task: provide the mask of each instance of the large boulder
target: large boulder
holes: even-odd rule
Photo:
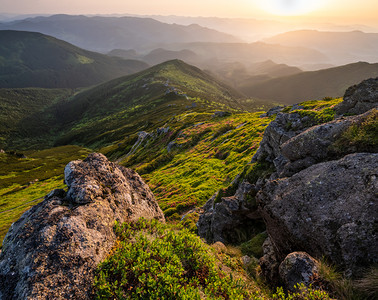
[[[358,276],[362,274],[364,269],[378,262],[378,235],[376,222],[378,218],[378,200],[377,196],[378,184],[377,178],[378,162],[378,153],[358,153],[348,155],[339,160],[316,164],[290,177],[269,181],[256,196],[259,204],[259,210],[265,221],[278,261],[282,261],[289,253],[296,251],[304,251],[315,257],[326,256],[331,262],[343,267],[347,275]]]
[[[309,127],[308,122],[309,117],[305,116],[303,117],[297,113],[285,113],[279,112],[277,115],[275,120],[271,122],[265,130],[263,138],[260,144],[259,148],[255,154],[252,159],[253,162],[263,159],[273,162],[281,153],[280,146],[291,138],[302,132]]]
[[[164,221],[164,216],[157,204],[151,191],[136,172],[108,161],[104,155],[95,153],[90,155],[83,161],[72,161],[65,167],[65,180],[68,186],[68,192],[61,190],[55,190],[45,197],[44,201],[25,212],[19,220],[12,225],[4,240],[2,252],[0,256],[0,299],[90,299],[91,291],[95,267],[107,256],[114,245],[116,237],[113,228],[116,222],[128,222],[143,217],[149,219],[153,218]]]
[[[202,214],[200,216],[197,224],[198,234],[208,242],[213,243],[219,241],[223,243],[240,243],[249,239],[264,228],[261,218],[257,211],[257,206],[253,196],[256,193],[255,186],[245,181],[239,185],[239,186],[234,196],[227,197],[217,197],[216,194],[208,200],[208,202],[204,205]]]
[[[344,155],[356,152],[355,147],[345,147],[341,149],[335,149],[334,145],[351,126],[360,126],[366,120],[370,118],[377,118],[377,109],[373,109],[361,115],[341,118],[327,123],[312,127],[299,134],[282,144],[280,147],[281,155],[285,163],[277,166],[277,172],[279,177],[285,177],[290,176],[314,164],[325,161],[343,157]]]
[[[337,105],[335,109],[337,115],[354,114],[361,114],[373,108],[378,108],[378,76],[377,78],[373,78],[363,81],[359,84],[351,87],[346,90],[344,97],[344,101]]]

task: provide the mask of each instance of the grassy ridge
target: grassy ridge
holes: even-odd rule
[[[0,87],[5,88],[39,87],[46,88],[74,88],[94,85],[121,76],[137,72],[148,67],[146,63],[134,60],[126,60],[97,53],[84,50],[61,40],[35,32],[14,31],[8,30],[0,30]]]
[[[117,143],[141,130],[150,131],[162,126],[172,117],[187,112],[207,112],[217,110],[240,112],[248,109],[254,111],[271,107],[270,103],[263,103],[248,99],[242,99],[240,95],[232,89],[219,82],[200,70],[181,61],[173,60],[153,67],[139,73],[119,78],[75,94],[65,94],[55,98],[51,94],[49,105],[41,106],[30,115],[20,114],[16,115],[14,120],[19,126],[12,126],[11,132],[3,136],[2,144],[9,148],[23,149],[48,148],[54,146],[73,144],[89,147],[94,149]],[[45,90],[18,90],[35,95],[33,99],[25,102],[21,94],[17,100],[21,110],[26,112],[29,104],[32,108]],[[5,115],[18,110],[11,103],[17,95],[9,97],[4,94]],[[45,99],[39,102],[44,103]]]

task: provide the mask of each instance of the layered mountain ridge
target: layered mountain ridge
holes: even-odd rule
[[[91,86],[115,78],[142,70],[148,67],[146,63],[135,60],[126,60],[114,57],[109,57],[105,55],[81,49],[73,45],[58,39],[35,32],[16,31],[8,30],[1,30],[0,33],[0,88],[7,88],[37,87],[46,88],[73,88]]]

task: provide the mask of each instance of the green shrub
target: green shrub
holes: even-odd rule
[[[206,245],[196,236],[192,234],[187,230],[160,223],[156,220],[148,221],[141,219],[135,223],[125,223],[121,225],[116,225],[115,230],[119,240],[117,249],[98,268],[94,283],[95,291],[97,299],[201,299],[205,298],[212,299],[250,299],[247,290],[243,289],[244,285],[240,280],[234,280],[232,276],[228,276],[219,269],[217,263],[210,246]]]
[[[272,294],[272,299],[283,300],[331,300],[330,296],[325,291],[317,289],[312,288],[311,286],[307,288],[304,284],[296,284],[295,287],[297,291],[295,292],[289,292],[286,294],[283,290],[283,288],[277,288],[276,293]]]

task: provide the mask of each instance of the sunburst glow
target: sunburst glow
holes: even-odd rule
[[[323,1],[320,0],[316,1],[300,0],[263,0],[260,5],[264,10],[270,13],[278,15],[299,15],[303,14],[308,13],[320,7]]]

